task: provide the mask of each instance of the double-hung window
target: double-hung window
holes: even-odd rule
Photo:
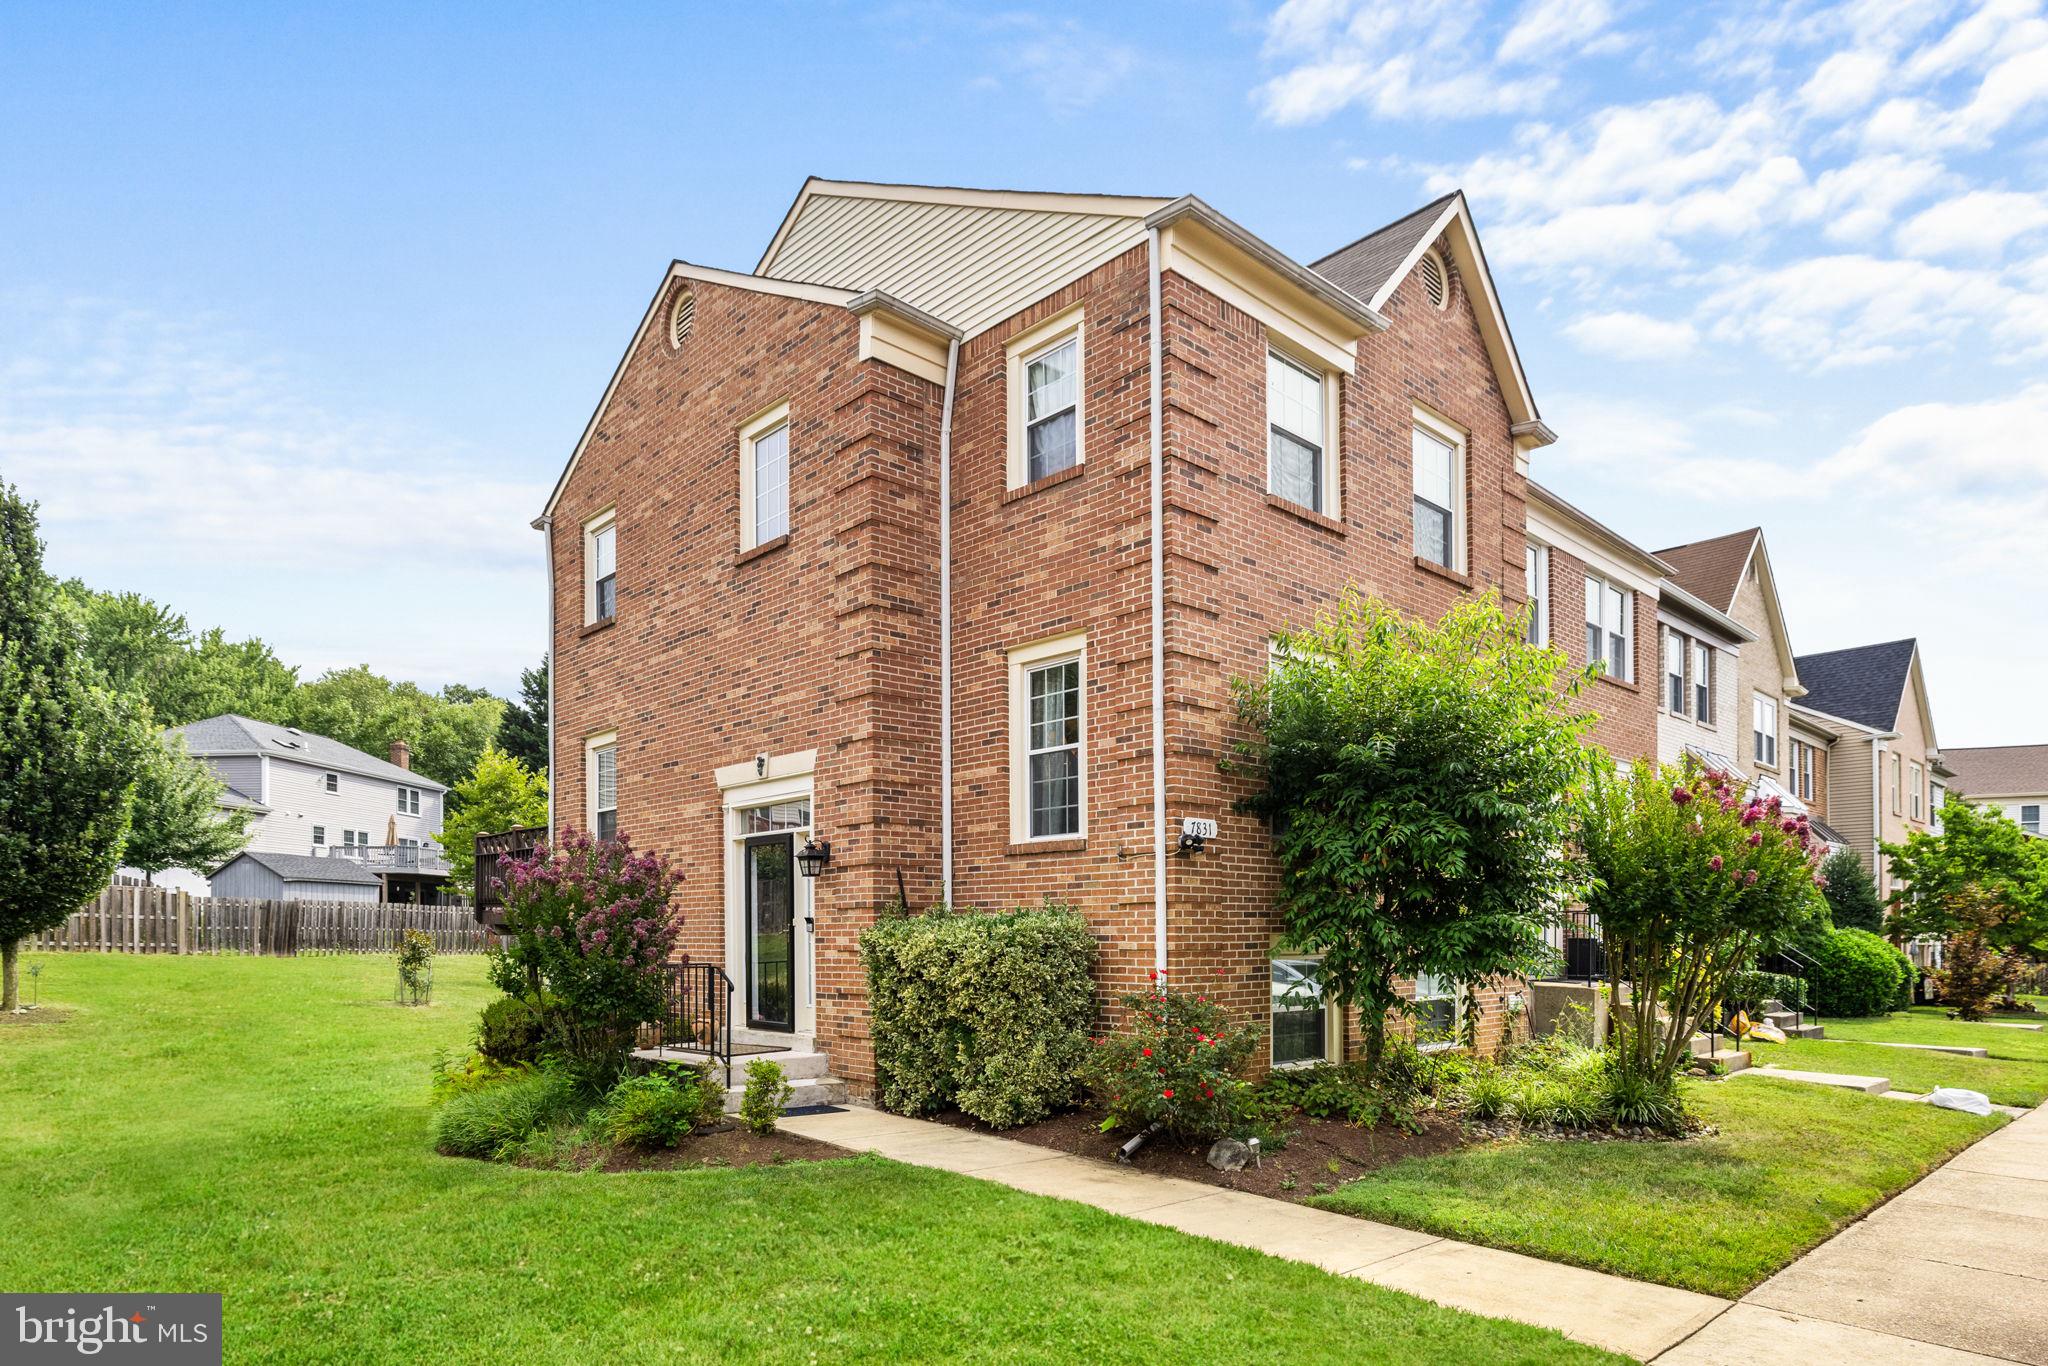
[[[1713,654],[1711,647],[1699,641],[1692,641],[1692,677],[1691,684],[1694,696],[1694,717],[1702,725],[1711,727],[1714,723],[1712,706]]]
[[[338,774],[332,772],[324,773],[323,783],[325,791],[329,793],[338,793]]]
[[[1326,454],[1329,446],[1326,397],[1327,376],[1277,351],[1269,349],[1267,360],[1267,414],[1269,430],[1268,488],[1276,496],[1319,513],[1327,513],[1329,497]]]
[[[397,790],[397,811],[401,814],[419,815],[421,807],[420,802],[421,794],[419,789],[402,787]]]
[[[1460,444],[1449,432],[1418,420],[1411,435],[1413,534],[1414,553],[1423,560],[1456,570],[1462,569],[1462,538],[1459,524],[1462,505],[1462,462]]]
[[[1778,740],[1777,703],[1775,698],[1757,692],[1753,697],[1753,759],[1757,763],[1773,767],[1777,766],[1777,744]]]
[[[1012,842],[1075,838],[1085,835],[1085,644],[1080,637],[1069,637],[1015,650],[1010,655],[1013,720]]]
[[[760,415],[742,427],[740,434],[742,550],[749,550],[772,543],[790,532],[790,407],[785,403]]]
[[[1687,713],[1688,691],[1685,673],[1687,640],[1676,632],[1667,631],[1664,637],[1663,657],[1666,682],[1666,703],[1672,713],[1682,716]]]
[[[2019,824],[2025,833],[2037,836],[2041,834],[2041,823],[2042,807],[2038,804],[2023,804],[2018,807]]]
[[[616,519],[614,511],[608,510],[586,524],[584,544],[585,568],[585,623],[591,625],[610,620],[616,615],[617,576],[616,553]]]
[[[1589,663],[1605,663],[1607,675],[1621,682],[1633,682],[1632,618],[1634,597],[1627,590],[1611,585],[1599,578],[1588,576],[1585,581],[1587,658]]]
[[[1271,962],[1271,1035],[1272,1063],[1276,1066],[1302,1065],[1330,1061],[1330,1013],[1320,984],[1320,961],[1312,958],[1276,957]]]
[[[316,846],[324,846],[326,842],[324,825],[312,825],[312,844]]]
[[[1891,757],[1890,772],[1890,804],[1892,815],[1903,815],[1902,792],[1903,787],[1902,768],[1902,757],[1894,753]]]
[[[617,758],[616,736],[609,734],[590,738],[586,743],[586,783],[587,817],[590,831],[600,839],[611,839],[618,833]]]
[[[1923,820],[1924,784],[1924,771],[1921,764],[1916,762],[1909,765],[1910,818],[1916,821]]]
[[[1548,547],[1539,543],[1530,543],[1525,546],[1525,585],[1529,606],[1527,637],[1530,644],[1546,645],[1550,640],[1549,603],[1550,552]]]
[[[1072,334],[1024,361],[1027,483],[1069,469],[1077,463],[1080,378],[1080,336]]]
[[[1459,1019],[1457,989],[1453,980],[1424,972],[1416,979],[1414,999],[1417,1010],[1417,1030],[1422,1048],[1448,1047],[1455,1043],[1454,1035]]]

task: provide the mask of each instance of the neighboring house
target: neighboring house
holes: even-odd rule
[[[1315,962],[1280,945],[1273,906],[1279,874],[1262,824],[1233,808],[1248,780],[1217,767],[1240,736],[1230,683],[1268,668],[1275,638],[1354,586],[1429,618],[1491,588],[1518,605],[1526,591],[1525,478],[1530,451],[1551,441],[1527,386],[1464,199],[1455,193],[1306,267],[1195,199],[1022,193],[807,181],[753,275],[675,261],[663,276],[542,517],[551,568],[553,826],[620,832],[677,860],[686,953],[723,964],[739,986],[740,1037],[816,1044],[858,1091],[874,1085],[858,934],[896,897],[993,907],[1063,898],[1096,927],[1105,997],[1142,987],[1156,968],[1248,1014],[1271,1010],[1275,981],[1314,981]],[[1277,1031],[1280,1064],[1330,1055],[1344,1024],[1315,1006]],[[1499,1029],[1507,988],[1472,1000],[1425,980],[1412,993],[1445,1026],[1472,1010],[1485,1039]],[[792,877],[789,857],[812,839],[831,848],[821,876]],[[1184,817],[1217,823],[1202,853],[1175,852]]]
[[[1599,717],[1588,738],[1606,748],[1617,760],[1656,759],[1660,749],[1658,635],[1651,628],[1661,617],[1657,585],[1670,566],[1535,481],[1527,481],[1526,593],[1533,604],[1530,639],[1560,647],[1577,667],[1600,662],[1604,670],[1582,696],[1582,703]]]
[[[2048,743],[1942,750],[1942,757],[1952,774],[1951,789],[1976,804],[2000,810],[2031,835],[2044,836],[2044,813],[2048,813]]]
[[[1951,776],[1938,745],[1916,640],[1907,639],[1798,657],[1798,674],[1808,691],[1794,705],[1803,723],[1816,732],[1833,735],[1826,752],[1825,818],[1871,869],[1881,895],[1889,895],[1894,886],[1880,844],[1903,842],[1908,832],[1938,829],[1935,813]]]
[[[432,836],[442,827],[446,787],[410,770],[410,751],[403,740],[392,743],[388,761],[307,731],[225,714],[174,728],[166,734],[183,736],[189,753],[209,764],[226,785],[221,805],[251,812],[249,853],[347,862],[351,868],[332,868],[336,885],[369,886],[385,900],[426,903],[442,901],[449,867]],[[219,874],[210,883],[201,870],[178,870],[157,880],[202,895],[259,895],[219,890]],[[247,868],[236,871],[236,878],[261,876]]]
[[[1657,757],[1660,764],[1679,765],[1688,754],[1722,766],[1740,769],[1736,756],[1742,751],[1751,715],[1740,684],[1742,649],[1758,639],[1755,633],[1713,605],[1667,578],[1659,585],[1656,695]]]
[[[215,872],[211,880],[211,896],[281,900],[354,901],[382,901],[382,877],[348,859],[268,852],[244,851]]]

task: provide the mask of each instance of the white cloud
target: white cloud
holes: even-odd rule
[[[1616,36],[1607,32],[1615,16],[1608,0],[1528,0],[1497,49],[1496,58],[1501,63],[1523,63],[1545,59],[1552,61],[1593,50],[1613,50]]]
[[[1760,271],[1738,266],[1721,267],[1708,276],[1715,286],[1702,302],[1701,315],[1712,320],[1711,335],[1725,343],[1756,346],[1775,359],[1821,370],[1895,359],[1932,344],[1952,342],[1987,318],[2005,318],[2014,302],[2013,292],[1991,272],[1957,270],[1916,261],[1847,254],[1811,258]]]
[[[1631,311],[1616,311],[1582,316],[1563,329],[1584,349],[1594,354],[1625,360],[1667,360],[1685,356],[1697,349],[1698,331],[1690,322],[1657,318]]]
[[[1952,179],[1939,161],[1888,154],[1862,156],[1842,166],[1822,172],[1814,182],[1825,219],[1822,232],[1833,241],[1862,242],[1876,236],[1892,223],[1900,209]]]
[[[1899,249],[1912,255],[1931,256],[1963,255],[1984,258],[1997,257],[2012,241],[2048,225],[2048,201],[2039,195],[2006,191],[1976,190],[1950,198],[1923,210],[1898,228],[1894,241]]]
[[[1799,92],[1800,102],[1817,116],[1831,118],[1846,116],[1867,106],[1886,85],[1891,63],[1885,55],[1869,51],[1854,50],[1835,54],[1821,63]]]
[[[1392,3],[1321,0],[1288,0],[1266,21],[1266,55],[1288,66],[1255,92],[1263,118],[1284,127],[1319,122],[1354,104],[1384,118],[1471,118],[1491,114],[1532,112],[1551,98],[1559,83],[1554,71],[1509,74],[1474,54],[1484,50],[1483,8],[1469,0],[1396,0]],[[1589,0],[1538,0],[1526,16],[1543,25],[1584,23],[1579,17],[1542,18],[1534,11],[1599,9]]]
[[[1546,399],[1546,410],[1561,439],[1540,454],[1537,477],[1563,489],[1577,485],[1549,472],[1555,467],[1599,481],[1620,481],[1629,490],[1677,493],[1690,500],[1717,501],[1737,505],[1753,502],[1757,488],[1785,489],[1787,499],[1799,496],[1798,482],[1788,467],[1771,460],[1734,455],[1719,447],[1703,451],[1697,443],[1702,429],[1670,404],[1598,394],[1566,392]]]

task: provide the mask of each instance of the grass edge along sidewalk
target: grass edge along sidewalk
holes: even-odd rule
[[[439,1157],[429,1147],[428,1069],[438,1053],[462,1048],[488,992],[474,956],[437,963],[435,1006],[392,1006],[389,958],[44,956],[43,1000],[67,1012],[0,1023],[0,1200],[11,1226],[0,1246],[0,1285],[51,1291],[135,1288],[223,1292],[228,1356],[233,1362],[721,1359],[778,1362],[957,1358],[1060,1362],[1076,1359],[1535,1362],[1616,1360],[1544,1329],[1453,1311],[1403,1293],[1062,1201],[871,1157],[773,1167],[619,1174],[539,1171]]]

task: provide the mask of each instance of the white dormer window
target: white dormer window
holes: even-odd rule
[[[617,612],[616,509],[608,509],[584,525],[585,625],[592,625],[613,619]]]
[[[742,501],[742,550],[764,546],[790,533],[790,408],[786,403],[755,418],[740,430]]]
[[[1267,367],[1267,413],[1269,433],[1268,491],[1275,496],[1323,515],[1336,516],[1331,403],[1335,383],[1330,376],[1276,349],[1269,349]]]

